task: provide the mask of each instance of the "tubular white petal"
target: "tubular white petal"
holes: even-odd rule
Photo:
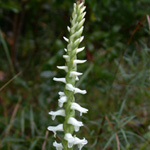
[[[81,8],[80,13],[83,13],[86,8],[86,6],[85,6]]]
[[[79,22],[78,27],[80,27],[84,24],[85,20],[85,18],[84,18]]]
[[[55,111],[51,111],[48,113],[52,116],[52,120],[54,120],[56,116],[65,116],[65,110],[64,109],[60,109],[60,110]]]
[[[79,77],[77,75],[76,77],[76,81],[79,81]]]
[[[65,93],[63,92],[58,92],[59,96],[65,96]]]
[[[78,38],[74,43],[74,45],[81,43],[80,42],[80,38]]]
[[[73,41],[76,35],[76,33],[74,34],[70,37],[70,41]]]
[[[77,15],[78,14],[75,14],[72,21],[72,24],[75,24],[76,23]]]
[[[53,146],[56,147],[56,150],[63,150],[63,148],[62,143],[58,143],[55,141],[54,143],[53,141]]]
[[[70,32],[70,28],[71,27],[67,26],[68,32]]]
[[[83,20],[84,16],[85,18],[86,12],[84,12],[81,17]]]
[[[66,89],[75,93],[75,94],[78,93],[82,94],[86,94],[86,90],[81,90],[78,88],[73,87],[73,85],[71,84],[66,84]]]
[[[79,4],[79,8],[81,8],[82,7],[84,3],[83,2]]]
[[[67,73],[68,71],[68,67],[66,66],[57,66],[58,69],[61,69],[66,71]]]
[[[88,109],[82,107],[78,104],[76,103],[72,103],[71,105],[71,109],[76,110],[80,112],[80,116],[82,116],[82,113],[87,113],[88,111]]]
[[[78,93],[82,94],[86,94],[87,93],[86,90],[82,90],[78,88],[75,88],[75,94]]]
[[[74,60],[73,63],[75,64],[79,64],[84,63],[88,60]]]
[[[70,60],[70,56],[68,55],[63,55],[63,58],[67,60],[65,61],[69,61]]]
[[[76,13],[76,8],[74,4],[74,6],[72,15],[72,19]]]
[[[80,42],[82,42],[84,38],[84,37],[83,35],[80,39]]]
[[[74,138],[70,133],[66,133],[64,138],[67,142],[68,140],[68,148],[72,148],[74,144]]]
[[[67,97],[65,96],[61,96],[59,100],[58,98],[58,103],[59,107],[63,107],[63,104],[67,101]]]
[[[77,6],[75,2],[74,4],[74,8],[76,9],[76,5]]]
[[[84,27],[82,26],[79,30],[78,32],[81,33],[83,32]]]
[[[70,74],[70,76],[79,76],[83,74],[83,73],[78,72],[74,71],[71,71]]]
[[[80,48],[78,48],[77,50],[77,54],[78,53],[84,50],[86,48],[84,47]]]
[[[85,138],[81,139],[80,139],[76,137],[74,139],[74,145],[78,145],[79,150],[81,150],[83,146],[87,144],[88,142]]]
[[[58,78],[54,77],[53,79],[54,81],[66,83],[66,79],[64,78]]]
[[[53,132],[54,133],[54,137],[56,137],[56,132],[59,131],[64,131],[63,126],[63,124],[60,124],[56,126],[50,126],[49,125],[48,130]]]
[[[69,39],[63,36],[64,40],[67,42],[69,42]]]
[[[65,52],[67,52],[67,50],[68,49],[64,48]]]
[[[71,32],[74,32],[76,27],[78,26],[78,21],[76,24],[75,23],[71,29]]]
[[[71,40],[67,47],[67,51],[71,51],[72,50],[72,46],[73,44]]]
[[[79,30],[80,31],[75,32],[71,37],[72,40],[74,37],[78,37],[81,36],[81,35],[83,31],[83,27],[84,29],[83,25]],[[78,26],[79,26],[79,25],[78,24]]]
[[[81,121],[77,121],[75,118],[71,117],[70,117],[68,121],[68,125],[69,124],[73,125],[76,132],[78,132],[80,127],[84,125],[83,124]]]
[[[74,93],[75,89],[72,84],[66,84],[66,89],[70,91],[73,91]]]

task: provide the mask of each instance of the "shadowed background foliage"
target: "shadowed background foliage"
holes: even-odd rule
[[[89,113],[80,119],[84,122],[85,126],[78,135],[80,137],[85,136],[90,143],[82,149],[93,150],[149,150],[150,144],[150,109],[149,111],[150,103],[150,43],[149,45],[150,35],[149,27],[150,1],[148,0],[86,0],[87,11],[84,34],[85,38],[82,44],[86,46],[86,50],[79,55],[79,58],[88,59],[87,63],[79,66],[79,71],[84,72],[77,85],[88,92],[85,96],[77,95],[76,98],[78,102],[89,109]],[[0,150],[53,150],[52,143],[54,141],[53,134],[47,131],[47,126],[51,125],[55,125],[63,121],[63,118],[59,117],[53,122],[48,114],[50,110],[57,110],[58,91],[63,90],[63,84],[57,84],[51,79],[55,76],[60,77],[66,74],[55,67],[58,65],[63,65],[64,61],[62,57],[66,44],[61,36],[68,35],[66,27],[69,23],[74,0],[0,0]],[[59,133],[57,139],[59,141],[62,133]]]

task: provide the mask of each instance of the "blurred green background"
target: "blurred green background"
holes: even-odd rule
[[[76,114],[78,119],[83,121],[85,125],[77,134],[81,139],[84,135],[89,142],[83,149],[88,150],[150,150],[150,66],[150,34],[149,27],[150,1],[146,0],[86,0],[87,11],[84,34],[85,38],[82,44],[86,46],[86,50],[79,55],[79,58],[89,60],[84,65],[80,65],[78,69],[84,73],[77,85],[82,89],[86,89],[88,93],[84,96],[78,95],[76,97],[77,102],[89,109],[89,113],[80,118]],[[62,37],[68,36],[67,27],[70,23],[69,22],[73,6],[74,0],[0,0],[0,150],[54,150],[52,144],[54,140],[52,133],[47,131],[48,125],[56,125],[64,120],[60,116],[53,122],[48,114],[49,110],[57,110],[58,104],[58,91],[62,91],[65,85],[57,83],[52,80],[53,76],[61,77],[66,74],[55,67],[58,65],[63,65],[64,61],[62,57],[66,44]],[[58,134],[57,141],[59,141],[61,134]]]

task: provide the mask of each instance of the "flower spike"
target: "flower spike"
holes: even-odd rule
[[[53,132],[55,137],[56,137],[56,132],[61,131],[65,132],[61,143],[54,142],[53,145],[56,149],[57,150],[73,150],[75,144],[78,148],[79,150],[83,149],[81,148],[88,143],[86,139],[85,138],[81,139],[73,135],[74,132],[78,132],[80,128],[81,127],[85,125],[80,121],[78,121],[75,117],[75,111],[78,111],[82,117],[82,113],[83,114],[88,112],[88,109],[82,107],[77,103],[75,101],[75,94],[79,93],[80,94],[87,94],[86,90],[82,90],[76,87],[76,82],[83,73],[77,71],[78,64],[81,64],[86,62],[86,60],[81,60],[77,58],[77,54],[81,52],[86,48],[84,47],[79,47],[80,43],[84,40],[84,36],[82,36],[83,30],[84,30],[84,26],[86,11],[85,13],[86,6],[84,6],[84,1],[81,2],[77,1],[73,6],[73,10],[70,22],[71,22],[71,27],[67,26],[67,29],[69,33],[69,37],[65,37],[64,35],[63,39],[67,42],[67,47],[63,49],[65,54],[62,56],[65,60],[66,61],[64,66],[57,66],[58,69],[63,70],[66,72],[66,76],[62,78],[58,78],[54,77],[53,80],[58,82],[62,82],[65,84],[64,91],[58,92],[59,97],[58,102],[58,104],[61,109],[60,109],[56,111],[50,111],[49,113],[51,116],[53,121],[57,117],[55,116],[60,116],[64,117],[64,121],[63,123],[56,126],[50,126],[49,125],[48,130]]]

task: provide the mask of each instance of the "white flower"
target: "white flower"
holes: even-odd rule
[[[80,8],[85,4],[83,2],[79,4],[79,8]]]
[[[60,110],[55,111],[51,111],[48,113],[52,116],[52,120],[54,120],[56,116],[65,116],[65,110],[64,109],[60,109]]]
[[[76,93],[85,94],[86,94],[86,90],[81,90],[78,88],[73,87],[73,85],[71,84],[66,84],[66,89],[70,91],[73,91],[76,95]]]
[[[56,131],[64,131],[63,126],[63,124],[60,124],[56,126],[50,126],[49,125],[48,130],[53,132],[54,133],[54,137],[56,137]]]
[[[81,13],[81,19],[83,19],[85,17],[86,13],[85,11],[82,15]]]
[[[78,26],[78,21],[76,24],[75,23],[71,29],[71,32],[74,32],[76,27]]]
[[[74,60],[73,63],[75,64],[79,64],[84,63],[88,60]]]
[[[66,79],[64,78],[58,78],[54,77],[53,79],[54,81],[66,83]]]
[[[74,45],[76,45],[80,43],[80,39],[79,37],[76,41],[75,39]]]
[[[80,13],[84,13],[83,12],[86,8],[86,6],[84,6],[83,8],[82,6]]]
[[[83,25],[79,30],[80,31],[75,32],[72,36],[71,34],[70,40],[73,41],[75,37],[77,37],[81,35],[83,31],[83,27],[84,29]],[[82,42],[84,38],[84,36],[83,36],[79,38],[80,40],[80,42]]]
[[[65,96],[65,93],[60,91],[59,93],[58,91],[59,96]]]
[[[67,61],[71,60],[70,59],[70,56],[68,55],[63,55],[63,58]]]
[[[74,145],[78,145],[79,150],[81,150],[83,146],[87,144],[88,142],[85,138],[81,139],[80,139],[76,137],[74,139]]]
[[[58,143],[55,141],[54,143],[53,141],[53,146],[56,147],[56,150],[63,150],[63,148],[62,143]]]
[[[84,37],[83,35],[80,39],[80,42],[82,42],[84,38]]]
[[[77,88],[75,88],[75,94],[78,93],[82,94],[86,94],[86,90],[81,90]]]
[[[72,21],[72,24],[75,24],[76,22],[77,16],[78,18],[77,14],[75,14]]]
[[[85,19],[84,17],[78,24],[79,29],[81,26],[82,28],[83,23],[84,25]]]
[[[68,49],[64,48],[65,52],[67,52],[67,50]]]
[[[71,105],[71,109],[76,110],[80,112],[80,116],[82,116],[82,113],[87,113],[88,109],[82,107],[78,104],[76,103],[72,103]]]
[[[70,117],[68,121],[68,125],[69,124],[73,125],[76,132],[78,132],[80,127],[84,125],[83,124],[81,121],[77,121],[75,118],[71,117]]]
[[[74,9],[73,13],[76,13],[76,6],[77,6],[75,2],[74,5]]]
[[[70,28],[71,27],[67,26],[68,32],[70,32]]]
[[[68,148],[72,148],[74,144],[74,138],[70,133],[66,133],[64,139],[68,141]]]
[[[79,77],[77,75],[76,77],[76,81],[79,81]]]
[[[80,33],[80,35],[83,31],[84,27],[82,26],[77,33]],[[84,39],[84,35],[83,37],[82,35],[80,39]],[[80,40],[80,42],[81,42],[81,41]]]
[[[72,84],[66,84],[66,89],[73,92],[75,91],[75,86],[74,88]]]
[[[69,39],[63,36],[64,40],[67,42],[69,42]]]
[[[84,47],[80,48],[78,48],[77,51],[77,53],[81,52],[86,48]]]
[[[83,73],[78,72],[74,71],[71,71],[70,74],[71,77],[75,76],[79,76],[83,74]]]
[[[66,66],[57,66],[58,69],[61,69],[66,71],[67,73],[68,71],[68,67]]]
[[[63,104],[67,101],[67,97],[65,96],[60,96],[60,99],[58,99],[58,103],[59,107],[63,107]]]
[[[77,138],[78,137],[73,137],[70,133],[66,133],[64,138],[67,142],[68,140],[68,148],[72,148],[74,146],[72,145],[77,145],[79,149],[79,150],[83,149],[81,148],[88,143],[86,139],[85,138],[81,139]]]

